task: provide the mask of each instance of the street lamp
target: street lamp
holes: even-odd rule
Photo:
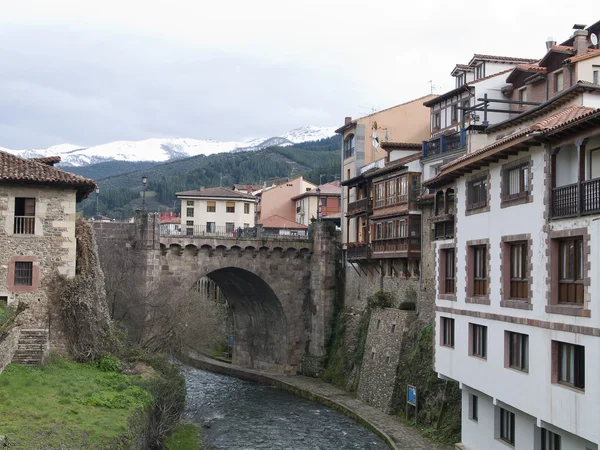
[[[96,218],[100,217],[99,216],[99,192],[100,190],[98,186],[97,185],[95,190],[96,194]]]
[[[145,200],[146,194],[147,178],[146,176],[142,176],[143,190],[143,195],[142,210],[145,211],[146,209]]]
[[[317,195],[317,221],[320,222],[321,220],[321,212],[320,195],[321,191],[320,187],[317,187],[316,191]]]

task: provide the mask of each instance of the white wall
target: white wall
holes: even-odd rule
[[[499,401],[570,433],[596,443],[600,443],[600,387],[597,381],[600,370],[600,338],[495,320],[482,319],[456,314],[437,313],[437,330],[440,329],[440,316],[455,317],[455,349],[442,348],[436,336],[436,371],[469,387],[483,392]],[[591,237],[590,306],[591,318],[545,313],[547,285],[546,278],[547,251],[544,212],[544,148],[534,147],[530,149],[533,170],[532,191],[534,202],[502,209],[500,205],[500,163],[490,167],[491,182],[490,187],[491,202],[489,212],[465,216],[465,178],[457,181],[457,226],[456,249],[457,254],[456,283],[457,301],[436,299],[436,305],[461,310],[476,311],[513,317],[522,317],[547,322],[556,322],[600,328],[600,295],[600,221],[593,221],[594,216],[569,220],[551,221],[549,227],[555,230],[587,226]],[[529,233],[532,241],[532,279],[533,294],[531,311],[500,307],[500,244],[502,236]],[[551,340],[575,343],[586,347],[586,387],[583,393],[551,383]],[[490,240],[490,306],[465,303],[466,281],[465,277],[466,241],[486,238]],[[506,330],[529,335],[530,361],[528,374],[504,368],[504,334]],[[470,322],[488,326],[488,361],[468,356],[468,328]],[[526,152],[501,162],[506,163],[524,157]],[[471,439],[467,434],[470,428],[466,427],[462,437],[466,440]],[[472,448],[497,448],[481,446]]]
[[[188,221],[193,221],[194,226],[206,226],[206,222],[214,222],[216,227],[225,227],[227,223],[234,223],[234,229],[243,228],[246,223],[250,227],[254,227],[255,211],[255,202],[251,199],[230,199],[204,198],[200,199],[196,198],[181,198],[181,224],[182,230],[185,230]],[[235,202],[235,213],[230,213],[226,212],[226,202]],[[216,202],[216,212],[207,212],[207,203],[210,201]],[[187,217],[187,208],[192,207],[187,204],[188,201],[193,201],[194,217]],[[244,204],[249,204],[249,213],[244,213]]]
[[[558,187],[568,185],[578,181],[578,163],[577,148],[572,144],[570,144],[561,148],[556,157],[556,186]]]

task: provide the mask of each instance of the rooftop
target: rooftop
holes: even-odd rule
[[[175,194],[179,197],[193,197],[222,198],[245,199],[249,199],[254,200],[255,196],[234,190],[230,188],[220,187],[216,187],[212,188],[202,188],[198,190],[194,190],[179,192]]]
[[[50,164],[51,161],[55,161],[56,157],[43,158],[39,159],[25,159],[0,150],[0,183],[37,184],[70,187],[77,189],[77,201],[83,200],[95,189],[96,185],[94,181],[83,177],[78,176],[62,170]]]
[[[264,219],[259,222],[265,228],[290,229],[307,229],[308,226],[298,223],[275,214]]]

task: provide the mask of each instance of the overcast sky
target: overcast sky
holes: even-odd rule
[[[347,115],[356,117],[428,94],[432,79],[438,94],[454,87],[450,73],[455,63],[467,63],[474,53],[539,58],[545,53],[545,39],[551,35],[559,42],[569,37],[573,23],[591,24],[600,19],[589,14],[598,10],[597,1],[581,0],[572,9],[557,1],[512,0],[489,2],[466,1],[334,0],[145,0],[0,0],[0,148],[37,148],[66,142],[86,146],[117,140],[137,140],[152,137],[187,137],[200,139],[239,140],[277,135],[301,125],[340,126]]]

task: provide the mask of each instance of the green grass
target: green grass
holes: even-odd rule
[[[83,450],[105,448],[116,448],[125,443],[128,432],[128,422],[134,412],[151,401],[150,394],[136,384],[140,378],[122,375],[114,372],[103,372],[93,364],[80,364],[54,358],[42,368],[33,368],[9,365],[0,376],[0,435],[7,435],[12,449],[28,449],[76,448]]]
[[[164,446],[164,450],[203,450],[199,437],[199,431],[197,426],[192,424],[180,424],[166,440]]]
[[[0,326],[1,326],[10,318],[11,314],[11,309],[4,302],[0,302]]]

